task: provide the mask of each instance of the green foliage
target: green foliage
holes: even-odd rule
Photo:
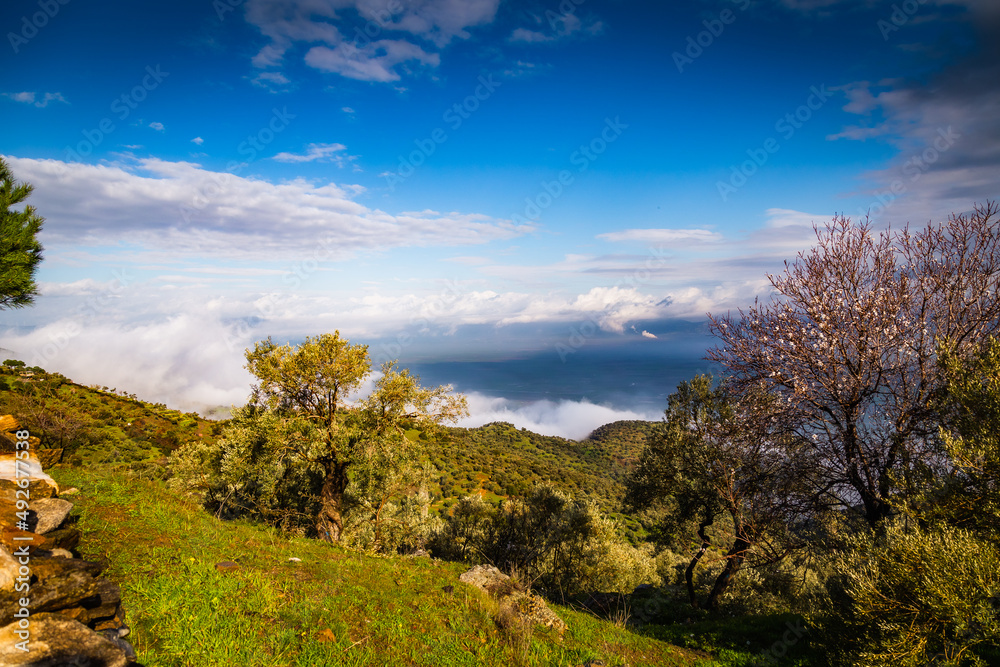
[[[371,373],[366,345],[351,345],[337,333],[306,338],[300,346],[276,345],[268,338],[246,352],[247,367],[259,380],[249,404],[236,412],[214,448],[195,447],[177,454],[178,486],[203,493],[207,503],[221,513],[249,516],[335,542],[345,540],[359,547],[387,551],[403,548],[416,548],[427,529],[418,526],[427,518],[428,497],[425,490],[418,501],[408,497],[424,482],[416,482],[419,441],[407,436],[417,427],[427,431],[443,420],[453,420],[466,412],[464,397],[449,395],[450,387],[422,388],[415,377],[391,363],[384,364],[369,396],[352,402],[352,395]]]
[[[992,338],[984,342],[974,354],[963,357],[951,351],[948,343],[944,344],[940,360],[947,380],[942,397],[949,423],[941,431],[942,446],[951,465],[944,473],[930,478],[928,486],[911,506],[925,521],[941,521],[971,530],[1000,546],[1000,340]]]
[[[618,535],[614,524],[600,514],[594,503],[573,498],[548,486],[540,486],[524,499],[507,499],[498,506],[489,505],[476,495],[458,501],[442,529],[431,539],[431,552],[445,558],[494,564],[503,571],[521,573],[536,587],[550,596],[561,599],[590,591],[610,591],[631,592],[639,583],[659,583],[650,548],[638,549],[625,543]]]
[[[718,608],[723,596],[744,563],[757,567],[778,562],[803,545],[803,538],[793,530],[795,522],[801,520],[800,508],[801,484],[809,475],[779,423],[769,417],[769,398],[749,393],[734,397],[725,385],[714,387],[711,376],[699,375],[689,382],[682,382],[669,398],[663,426],[650,437],[629,482],[626,506],[639,510],[651,509],[659,515],[659,542],[686,550],[692,543],[696,545],[685,575],[691,605],[699,606],[695,574],[707,553],[709,562],[721,557],[725,562],[705,603],[710,608]],[[719,553],[718,545],[728,550]]]
[[[42,247],[36,238],[44,221],[36,212],[33,206],[27,204],[21,212],[10,209],[25,202],[33,189],[30,184],[16,182],[5,160],[0,156],[0,309],[18,308],[31,305],[37,293],[37,287],[34,281],[34,273],[42,258]]]
[[[555,436],[544,436],[500,421],[475,428],[442,428],[432,436],[425,437],[426,459],[437,471],[427,485],[433,499],[432,509],[439,511],[468,495],[480,495],[498,503],[501,498],[527,496],[538,484],[548,484],[577,498],[591,500],[605,513],[611,515],[619,510],[624,489],[623,482],[630,470],[624,459],[634,460],[640,450],[624,435],[620,442],[617,433],[628,433],[630,422],[618,422],[604,426],[581,443]],[[632,543],[640,542],[646,532],[635,516],[617,515],[625,534]],[[653,422],[635,422],[645,429],[655,427]],[[600,433],[601,440],[590,439]]]
[[[596,659],[611,667],[693,665],[701,656],[623,629],[567,607],[555,609],[570,627],[561,642],[553,633],[536,631],[524,645],[512,646],[506,633],[495,624],[496,603],[457,579],[466,566],[424,558],[377,557],[289,535],[250,522],[222,521],[168,490],[162,483],[100,470],[56,468],[51,472],[61,484],[78,487],[73,512],[83,533],[80,549],[84,558],[108,560],[107,578],[120,585],[130,636],[142,664],[172,667],[190,665],[267,667],[345,665],[381,667],[385,665],[421,665],[443,667],[582,665]],[[223,559],[239,563],[239,570],[220,574],[213,565]]]
[[[836,604],[831,617],[826,620],[824,631],[831,663],[877,667],[895,665],[916,667],[932,664],[954,667],[986,664],[977,653],[992,644],[994,651],[1000,641],[1000,557],[994,547],[963,530],[942,525],[929,530],[894,522],[878,537],[864,533],[856,535],[840,566],[840,576],[830,588]]]

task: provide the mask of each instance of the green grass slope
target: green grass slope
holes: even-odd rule
[[[42,439],[43,448],[64,449],[66,460],[77,464],[130,463],[159,459],[185,443],[196,440],[214,440],[221,430],[221,423],[207,420],[194,413],[185,413],[168,408],[164,405],[145,402],[135,396],[117,392],[114,388],[82,386],[57,373],[48,373],[39,368],[27,369],[2,365],[0,369],[0,414],[15,414],[23,426]]]
[[[632,632],[571,609],[554,607],[569,626],[562,641],[552,631],[536,631],[530,639],[499,628],[494,620],[495,605],[487,596],[457,581],[464,566],[425,558],[376,558],[303,538],[292,538],[262,526],[221,521],[167,489],[161,482],[124,475],[103,467],[102,471],[57,466],[50,471],[60,484],[77,486],[82,492],[72,498],[83,534],[80,550],[86,558],[106,558],[111,563],[105,575],[120,584],[132,640],[142,662],[148,666],[339,665],[580,665],[597,658],[609,665],[689,665],[698,663],[698,654]],[[214,564],[227,560],[239,563],[238,571],[218,572]]]

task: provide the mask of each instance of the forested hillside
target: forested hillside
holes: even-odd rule
[[[645,434],[655,425],[651,422],[626,421],[603,425],[582,442],[542,435],[504,423],[492,423],[476,428],[443,427],[432,439],[413,429],[407,436],[423,448],[425,460],[435,467],[429,486],[434,511],[447,511],[458,499],[472,494],[494,501],[510,496],[524,496],[540,483],[548,483],[574,496],[594,500],[604,512],[618,512],[624,492],[624,480],[644,443]],[[137,468],[167,466],[165,457],[185,443],[216,441],[227,422],[206,419],[195,413],[183,413],[107,387],[83,386],[59,374],[11,361],[0,367],[0,410],[15,415],[50,449],[62,449],[61,459],[68,463],[118,463]]]

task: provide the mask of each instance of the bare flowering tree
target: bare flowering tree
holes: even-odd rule
[[[913,230],[877,232],[869,220],[857,224],[838,216],[817,232],[817,244],[788,264],[782,274],[768,277],[775,290],[772,298],[733,315],[710,317],[711,328],[722,342],[708,356],[726,367],[737,390],[764,390],[777,397],[783,415],[812,453],[818,480],[813,499],[817,505],[859,507],[873,527],[890,514],[892,497],[906,487],[906,480],[916,466],[935,465],[935,445],[940,423],[935,398],[944,383],[937,357],[942,340],[957,354],[972,350],[981,339],[997,331],[1000,314],[1000,223],[997,206],[990,201],[967,215],[953,215],[947,222]]]

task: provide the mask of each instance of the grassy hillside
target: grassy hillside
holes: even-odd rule
[[[64,449],[66,459],[78,465],[83,464],[148,461],[159,459],[185,443],[195,440],[214,440],[221,431],[222,423],[207,420],[196,414],[169,409],[165,405],[147,403],[135,396],[117,392],[114,388],[80,385],[57,373],[48,373],[41,369],[1,365],[0,370],[0,410],[5,414],[16,414],[23,425],[42,440],[43,448]]]
[[[637,634],[587,614],[556,606],[555,610],[570,626],[561,642],[552,631],[538,631],[527,641],[497,627],[494,603],[478,591],[457,581],[465,566],[423,558],[377,558],[311,540],[288,537],[261,526],[219,520],[167,490],[161,482],[111,472],[62,467],[51,470],[58,482],[77,486],[82,492],[73,498],[83,536],[80,550],[86,558],[108,558],[107,576],[120,584],[135,647],[142,662],[150,667],[192,665],[581,665],[590,660],[604,660],[607,665],[689,665],[697,663],[698,654]],[[214,567],[220,561],[235,561],[240,569],[223,574]]]
[[[695,613],[666,590],[628,610],[632,624],[612,609],[616,624],[573,609],[555,607],[570,627],[564,639],[540,630],[530,637],[499,627],[496,603],[456,581],[465,565],[422,558],[373,557],[304,538],[292,538],[263,525],[220,521],[199,506],[170,492],[162,480],[171,475],[167,455],[183,443],[218,439],[224,425],[101,387],[85,387],[57,374],[9,366],[0,367],[0,410],[12,413],[49,447],[65,449],[62,465],[50,470],[59,482],[80,487],[75,510],[85,535],[80,550],[85,557],[109,559],[109,576],[122,585],[135,645],[146,665],[582,665],[594,659],[609,665],[751,665],[786,631],[789,615],[725,618]],[[500,422],[473,429],[447,428],[433,438],[414,430],[407,436],[424,444],[424,457],[437,471],[430,489],[436,510],[445,513],[458,498],[474,493],[493,500],[527,491],[544,481],[578,497],[592,498],[606,513],[615,514],[624,490],[623,482],[654,423],[618,422],[603,426],[582,442],[541,435]],[[794,646],[778,665],[810,665],[806,642]],[[626,537],[640,539],[643,532],[634,518],[617,515]],[[228,560],[240,564],[235,572],[219,573],[214,564]]]

